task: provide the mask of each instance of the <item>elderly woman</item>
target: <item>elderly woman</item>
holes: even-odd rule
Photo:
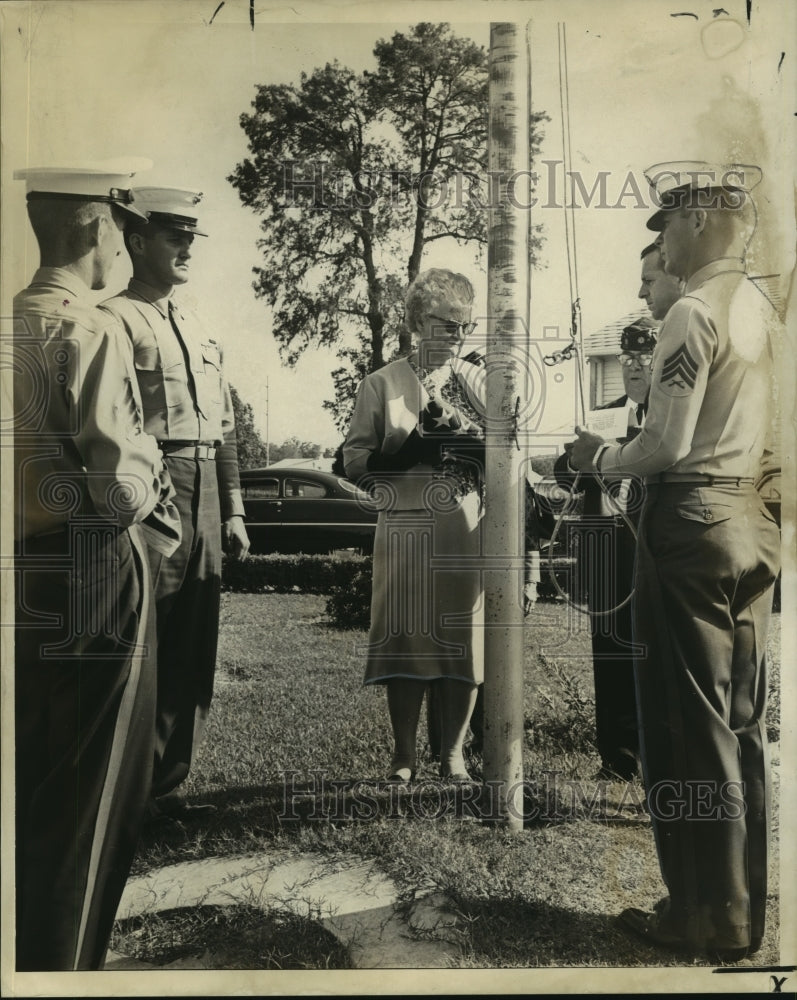
[[[471,322],[474,289],[466,277],[443,269],[431,269],[419,275],[408,290],[405,305],[406,326],[418,341],[414,352],[367,376],[360,385],[343,455],[347,476],[370,486],[383,503],[375,537],[370,635],[365,684],[387,684],[387,698],[395,745],[389,779],[407,781],[415,774],[417,727],[425,688],[434,682],[441,719],[440,773],[444,778],[468,779],[462,750],[477,691],[483,679],[483,610],[480,572],[475,558],[480,554],[481,472],[483,461],[483,370],[457,357],[463,342],[476,325]]]

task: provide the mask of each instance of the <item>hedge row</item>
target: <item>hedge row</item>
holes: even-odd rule
[[[333,624],[344,629],[354,628],[367,629],[369,625],[372,561],[370,556],[351,555],[346,557],[334,555],[273,554],[250,556],[244,563],[225,559],[222,578],[223,590],[256,593],[296,593],[327,594],[326,610]],[[555,600],[557,595],[547,576],[544,572],[538,587],[538,600]]]
[[[328,594],[338,588],[347,588],[360,570],[366,570],[370,578],[371,557],[365,556],[311,555],[310,554],[287,554],[251,555],[243,562],[225,559],[222,576],[222,589],[229,591],[263,593],[261,592]]]

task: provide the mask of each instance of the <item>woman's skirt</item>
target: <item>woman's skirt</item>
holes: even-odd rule
[[[483,682],[484,656],[484,608],[480,557],[481,552],[480,503],[475,491],[454,501],[443,486],[437,492],[432,488],[425,508],[381,511],[374,544],[371,616],[365,684],[380,683],[396,677],[424,679],[453,678],[476,684]]]

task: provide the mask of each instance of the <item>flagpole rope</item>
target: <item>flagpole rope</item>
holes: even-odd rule
[[[577,247],[574,198],[567,206],[567,178],[572,176],[572,137],[570,119],[569,77],[567,61],[566,24],[560,21],[557,26],[560,104],[563,165],[565,173],[565,198],[564,207],[565,236],[571,311],[571,342],[564,350],[542,358],[547,365],[554,365],[575,357],[578,399],[582,426],[586,421],[586,407],[583,364],[583,335],[580,295],[578,281]],[[633,597],[633,589],[621,603],[604,611],[594,611],[575,602],[562,588],[556,578],[553,553],[562,523],[575,508],[579,482],[581,475],[580,470],[575,475],[561,511],[555,519],[553,531],[549,542],[548,573],[557,593],[573,608],[592,617],[611,615],[623,608]],[[635,542],[637,538],[636,526],[609,490],[599,473],[595,478],[602,492],[630,531]]]

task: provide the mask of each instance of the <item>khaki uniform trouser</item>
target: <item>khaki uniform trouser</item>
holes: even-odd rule
[[[672,927],[695,947],[743,947],[764,932],[770,811],[770,792],[765,719],[767,684],[765,652],[773,589],[779,563],[779,530],[752,486],[650,486],[639,533],[634,608],[634,638],[647,650],[636,666],[643,771],[661,870],[669,892]]]

